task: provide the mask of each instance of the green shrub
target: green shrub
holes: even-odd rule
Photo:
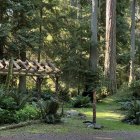
[[[108,90],[106,86],[102,86],[98,88],[97,87],[97,92],[96,97],[97,95],[97,100],[103,99],[104,98],[108,96],[109,94]]]
[[[67,102],[71,99],[70,98],[69,90],[65,88],[66,89],[61,89],[58,94],[59,100],[66,102]]]
[[[35,106],[27,104],[24,108],[19,110],[20,111],[16,111],[16,118],[18,122],[24,121],[31,120],[39,119],[40,115],[39,112]]]
[[[131,92],[129,85],[128,87],[128,83],[124,83],[117,91],[116,97],[117,101],[125,102],[126,101],[131,101],[133,97],[132,90]]]
[[[15,90],[16,91],[12,90],[7,93],[4,89],[5,88],[0,88],[0,124],[11,123],[16,123],[22,121],[23,121],[30,118],[31,114],[30,115],[26,112],[30,112],[29,107],[27,111],[27,108],[25,106],[27,104],[29,97],[28,95],[24,95],[20,93],[19,93]],[[26,111],[24,112],[22,109],[25,107]],[[25,114],[27,115],[25,118]],[[20,111],[19,112],[19,113],[16,112]],[[34,113],[33,111],[32,113]]]
[[[24,107],[31,98],[31,94],[27,94],[20,92],[19,92],[16,90],[11,90],[10,94],[8,96],[12,98],[13,98],[13,99],[17,106],[17,110],[19,110],[23,108],[24,108]]]
[[[79,96],[73,98],[71,102],[72,106],[72,107],[77,108],[86,107],[90,107],[91,106],[91,102],[89,97],[88,96],[84,97],[79,95]]]
[[[15,115],[16,107],[17,109],[16,103],[15,103],[13,98],[10,97],[5,95],[5,96],[1,94],[0,99],[0,124],[14,123],[17,122]]]
[[[134,101],[129,101],[122,103],[122,109],[125,110],[126,110],[126,115],[124,119],[122,120],[125,122],[127,122],[131,124],[140,124],[140,101],[138,100],[132,100]]]
[[[12,123],[16,123],[17,122],[15,114],[15,111],[11,111],[4,109],[0,108],[0,124],[5,124]]]
[[[59,104],[57,100],[53,98],[49,99],[51,100],[42,100],[44,99],[39,100],[38,105],[41,115],[42,120],[46,123],[54,123],[52,124],[59,122],[60,122],[61,118],[60,115],[57,114],[57,112],[59,108]]]
[[[130,90],[131,90],[134,97],[139,98],[140,98],[140,80],[139,80],[132,82],[132,84],[130,86]]]
[[[0,98],[0,108],[8,110],[16,110],[17,106],[16,103],[13,98],[8,96],[3,96],[5,97]]]

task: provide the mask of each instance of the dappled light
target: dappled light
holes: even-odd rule
[[[97,118],[99,119],[103,119],[113,121],[113,120],[116,121],[120,121],[123,117],[123,115],[119,113],[116,113],[112,111],[112,112],[106,110],[104,111],[103,109],[103,112],[98,111],[97,114]],[[92,111],[88,112],[85,111],[85,114],[91,117],[92,117]]]
[[[98,140],[136,140],[140,138],[140,46],[140,0],[0,0],[0,140],[85,140],[89,140],[93,139]]]

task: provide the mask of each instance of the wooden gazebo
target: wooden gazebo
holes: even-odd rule
[[[20,59],[18,60],[12,60],[12,62],[11,62],[13,66],[12,67],[13,71],[13,75],[20,75],[35,76],[45,76],[49,74],[56,74],[60,72],[58,68],[57,68],[50,62],[42,62],[38,63],[37,61],[31,61],[25,60],[27,61],[21,61]],[[4,60],[0,60],[0,74],[3,75],[7,75],[8,73],[9,68],[10,64],[9,65],[10,61],[11,60],[2,59]]]
[[[41,88],[42,79],[47,76],[49,75],[54,78],[55,78],[56,90],[57,92],[58,85],[57,87],[58,80],[58,76],[60,72],[61,71],[57,68],[56,68],[54,64],[53,65],[50,61],[44,62],[40,62],[40,63],[36,61],[28,61],[30,60],[23,61],[19,59],[17,60],[11,59],[9,60],[4,59],[0,60],[0,75],[7,75],[11,72],[12,75],[25,76],[33,76],[31,77],[37,76],[39,81],[38,82],[40,83],[38,83]]]

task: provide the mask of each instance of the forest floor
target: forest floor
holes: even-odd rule
[[[97,104],[97,124],[101,124],[105,127],[101,130],[96,130],[92,128],[88,128],[84,123],[83,125],[83,121],[78,118],[64,118],[64,123],[54,125],[42,124],[36,124],[16,129],[1,131],[0,132],[0,140],[52,140],[140,140],[140,126],[126,124],[121,122],[121,119],[125,116],[120,112],[119,107],[115,100],[115,97],[109,97],[102,102]],[[92,108],[82,108],[80,109],[75,109],[78,111],[87,115],[87,120],[92,120]]]

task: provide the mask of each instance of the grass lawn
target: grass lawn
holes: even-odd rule
[[[98,103],[97,108],[97,123],[102,125],[104,126],[103,130],[93,130],[92,128],[88,128],[83,124],[83,120],[82,120],[75,118],[65,118],[65,123],[55,125],[41,124],[37,124],[17,129],[10,130],[4,131],[0,131],[0,136],[3,135],[12,135],[21,133],[25,132],[23,133],[60,133],[77,132],[86,133],[90,133],[94,131],[140,131],[140,126],[131,125],[127,124],[121,122],[121,119],[124,117],[118,109],[119,108],[118,104],[114,101],[115,99],[115,97],[110,97],[106,99],[101,103]],[[75,109],[82,113],[84,113],[86,114],[88,118],[87,120],[92,120],[92,108],[83,108],[79,109]]]

